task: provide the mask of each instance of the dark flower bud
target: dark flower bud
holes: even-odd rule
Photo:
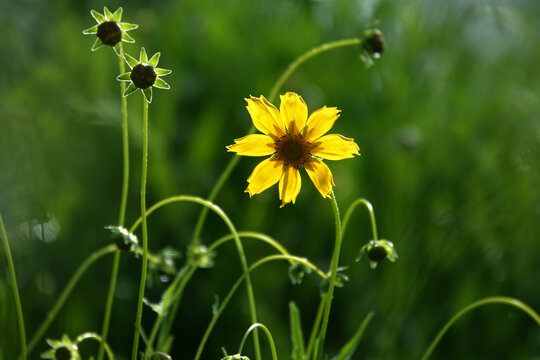
[[[105,229],[111,230],[111,237],[115,243],[118,249],[124,251],[130,251],[134,248],[136,249],[138,242],[137,237],[126,229],[120,226],[106,226]]]
[[[148,88],[154,84],[157,77],[157,74],[152,66],[142,63],[137,64],[139,65],[134,66],[131,72],[130,77],[133,83],[137,88],[144,89]]]
[[[394,247],[392,242],[385,240],[371,240],[365,245],[361,249],[356,261],[360,261],[360,260],[364,254],[367,254],[368,259],[370,260],[370,264],[371,268],[376,268],[378,264],[385,259],[387,259],[393,263],[398,257],[397,253]]]
[[[381,56],[385,49],[386,45],[385,39],[383,34],[380,30],[376,29],[369,29],[364,32],[364,49],[366,50],[377,58]]]
[[[71,360],[72,358],[71,352],[67,347],[63,346],[58,348],[57,348],[54,355],[56,360]]]
[[[113,46],[122,41],[122,30],[116,21],[106,21],[98,25],[97,32],[97,37],[104,43],[102,44]]]
[[[367,255],[370,261],[379,262],[385,259],[387,255],[387,253],[384,247],[380,246],[377,246],[370,248],[367,253]]]

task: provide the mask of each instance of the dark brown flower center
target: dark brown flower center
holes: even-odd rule
[[[55,354],[55,359],[60,360],[69,360],[72,358],[71,353],[71,352],[67,347],[63,346],[61,347],[56,349]]]
[[[278,159],[283,161],[286,166],[293,166],[298,169],[306,163],[311,158],[310,147],[310,143],[304,140],[303,136],[298,134],[294,135],[290,134],[285,134],[275,141],[275,148]]]
[[[380,246],[376,246],[371,248],[368,252],[368,257],[371,261],[378,262],[379,262],[386,258],[387,254],[386,250],[384,247]]]
[[[152,66],[145,64],[141,63],[132,68],[131,72],[130,77],[134,85],[138,88],[145,89],[153,85],[157,76],[156,72]]]
[[[104,44],[108,45],[113,46],[120,42],[122,38],[122,31],[120,27],[116,22],[112,21],[108,21],[101,23],[98,27],[97,36]]]

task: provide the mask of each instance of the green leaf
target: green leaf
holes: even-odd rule
[[[134,24],[122,22],[118,24],[120,27],[124,32],[129,31],[135,29],[136,29],[140,26],[138,24]]]
[[[140,55],[139,57],[139,61],[142,63],[148,63],[148,57],[146,51],[144,47],[141,47]]]
[[[374,315],[374,312],[370,312],[364,319],[355,333],[351,339],[344,345],[339,353],[335,359],[336,360],[349,360],[355,351],[360,341],[364,331],[371,319]]]
[[[160,56],[160,52],[159,52],[155,54],[154,54],[150,60],[148,62],[149,65],[155,68],[158,64]]]
[[[120,7],[112,14],[112,20],[118,23],[121,21],[123,9],[124,8]]]
[[[170,89],[170,85],[162,79],[159,77],[158,76],[155,80],[154,85],[152,86],[154,86],[161,89]]]
[[[152,99],[152,87],[149,87],[145,89],[142,89],[143,94],[145,98],[148,103],[151,103]]]
[[[131,77],[131,72],[127,72],[122,74],[118,76],[117,75],[117,80],[122,81],[131,81],[130,75]]]
[[[106,6],[105,8],[104,6],[104,12],[105,18],[109,21],[113,20],[113,15]]]
[[[94,10],[91,10],[91,14],[94,19],[100,24],[106,21],[105,17],[101,14]]]
[[[293,360],[303,360],[305,355],[304,354],[304,340],[301,327],[299,311],[297,307],[293,301],[289,303],[290,312],[290,316],[291,336],[293,345],[292,356],[291,356]]]
[[[131,69],[140,63],[139,62],[139,61],[128,54],[126,52],[124,55],[124,58],[126,62]]]
[[[103,42],[98,38],[96,38],[96,40],[93,45],[91,49],[91,51],[95,51],[101,47],[102,45],[103,47]]]
[[[160,68],[154,68],[154,70],[158,76],[164,76],[169,74],[172,73],[172,70]]]
[[[132,37],[124,31],[122,33],[122,41],[126,42],[127,43],[134,43],[135,41],[133,37]]]
[[[131,82],[126,89],[123,95],[125,97],[129,96],[131,94],[137,90],[139,89]]]
[[[100,25],[95,25],[87,29],[83,30],[83,34],[88,35],[90,35],[97,34],[98,26]]]

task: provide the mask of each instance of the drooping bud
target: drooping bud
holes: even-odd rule
[[[359,261],[366,252],[367,256],[370,261],[371,268],[376,268],[378,264],[385,259],[387,259],[393,263],[398,257],[397,253],[391,241],[383,240],[371,240],[365,245],[360,249],[360,253],[356,260]]]
[[[383,34],[380,30],[376,29],[369,29],[364,31],[364,49],[370,53],[376,58],[379,58],[385,50],[386,42]]]

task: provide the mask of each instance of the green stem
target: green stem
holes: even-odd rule
[[[132,360],[137,360],[137,355],[139,338],[142,315],[144,294],[147,272],[148,238],[146,215],[146,187],[148,158],[148,103],[143,95],[143,129],[142,134],[143,140],[141,185],[140,194],[142,229],[143,257],[142,259],[141,274],[137,310],[135,324],[134,336],[132,352]]]
[[[320,324],[322,317],[323,312],[325,308],[326,300],[326,295],[323,295],[320,302],[316,316],[306,350],[306,352],[305,359],[309,359],[315,343],[315,340],[320,328]]]
[[[76,338],[77,345],[83,341],[87,339],[92,339],[98,341],[100,344],[100,348],[103,347],[106,353],[109,360],[114,360],[114,356],[109,346],[104,339],[97,334],[92,332],[88,332],[83,334],[82,334]]]
[[[276,100],[278,92],[293,72],[308,60],[324,52],[343,47],[360,45],[362,43],[362,39],[358,38],[347,39],[326,43],[311,49],[297,58],[291,63],[274,84],[270,92],[268,100],[272,103]],[[212,189],[207,199],[210,201],[214,201],[223,186],[238,163],[240,158],[238,155],[231,158],[224,171]],[[197,244],[208,212],[207,208],[202,209],[196,224],[191,242],[193,246]],[[255,132],[255,128],[252,124],[247,134],[251,134]]]
[[[319,339],[319,347],[318,356],[320,359],[323,355],[323,349],[329,318],[331,306],[336,279],[342,238],[341,233],[341,224],[338,204],[334,193],[332,190],[331,197],[331,202],[335,220],[336,235],[335,244],[330,267],[330,277],[328,291],[327,291],[325,307]]]
[[[270,346],[272,357],[273,360],[277,360],[277,355],[275,345],[272,337],[270,332],[267,327],[260,323],[255,323],[247,330],[240,344],[238,354],[241,354],[243,349],[244,344],[247,339],[249,335],[254,329],[259,328],[263,329],[263,330],[267,337]]]
[[[16,307],[17,319],[18,319],[19,331],[21,350],[21,356],[23,360],[25,360],[27,356],[26,336],[25,331],[24,321],[22,308],[19,295],[14,265],[12,257],[8,239],[7,234],[3,220],[0,213],[0,233],[1,233],[8,263],[11,280],[11,286],[13,291],[13,295]]]
[[[463,308],[449,320],[439,332],[431,344],[422,357],[422,360],[427,360],[443,336],[454,323],[466,313],[478,307],[489,304],[503,304],[512,306],[524,312],[528,315],[540,326],[540,316],[530,307],[519,300],[513,298],[500,296],[498,297],[488,297],[475,302]]]
[[[234,283],[229,292],[220,305],[218,309],[214,314],[202,338],[197,350],[194,360],[199,360],[203,350],[210,335],[218,319],[225,309],[234,294],[242,282],[247,278],[249,273],[250,273],[260,266],[267,262],[281,260],[283,260],[299,262],[315,270],[316,267],[304,258],[291,255],[271,255],[259,260],[248,269],[248,273],[242,274],[238,280]]]
[[[352,203],[347,210],[344,217],[342,225],[342,237],[344,237],[345,231],[351,216],[356,208],[361,204],[365,206],[369,213],[370,217],[373,239],[371,240],[378,240],[376,221],[372,204],[367,200],[363,198],[359,198]]]
[[[124,225],[128,191],[129,187],[129,146],[128,127],[127,104],[127,98],[123,96],[125,89],[125,82],[120,81],[120,88],[122,120],[122,137],[123,159],[123,180],[118,222],[118,226]],[[120,259],[120,251],[117,250],[113,259],[113,263],[110,280],[101,334],[102,341],[99,348],[98,355],[98,360],[102,360],[104,353],[104,345],[107,340],[111,312],[113,304]],[[121,42],[119,44],[119,73],[122,74],[125,72],[125,61],[123,55],[123,46]]]
[[[41,339],[48,328],[57,315],[67,299],[82,276],[91,265],[105,255],[115,252],[117,249],[116,245],[111,244],[94,252],[83,262],[72,276],[65,288],[60,295],[52,309],[51,309],[35,334],[30,340],[28,346],[28,352],[30,353]]]

